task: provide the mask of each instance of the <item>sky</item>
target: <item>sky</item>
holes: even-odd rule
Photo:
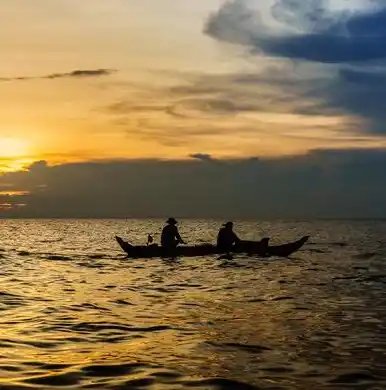
[[[3,59],[0,63],[0,217],[161,217],[165,216],[234,218],[303,217],[386,217],[386,175],[383,167],[386,160],[386,7],[381,0],[197,0],[193,2],[174,0],[11,0],[0,0],[2,18],[0,37]]]

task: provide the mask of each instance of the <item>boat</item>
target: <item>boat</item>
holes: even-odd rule
[[[205,244],[190,246],[179,246],[171,253],[166,253],[164,249],[156,244],[146,245],[132,245],[118,236],[114,236],[122,250],[126,253],[129,258],[179,257],[195,257],[213,255],[224,255],[224,252],[219,250],[215,245],[209,244]],[[269,256],[287,257],[297,251],[306,243],[310,236],[304,236],[301,238],[293,242],[272,246],[269,245],[269,238],[264,238],[259,241],[242,241],[232,248],[232,253],[245,254],[251,256],[271,257]]]

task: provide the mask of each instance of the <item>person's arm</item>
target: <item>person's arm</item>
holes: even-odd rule
[[[235,235],[237,234],[233,232],[234,241],[235,243],[239,243],[241,241],[237,235]]]
[[[219,247],[221,244],[221,231],[219,231],[217,235],[216,245]]]
[[[184,240],[182,239],[177,228],[176,229],[175,236],[180,243],[185,244]]]

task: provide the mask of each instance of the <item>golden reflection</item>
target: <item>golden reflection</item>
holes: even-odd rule
[[[15,203],[4,202],[6,203],[0,203],[0,210],[11,210],[17,208],[25,207],[27,205],[24,203],[19,203],[13,204]]]
[[[0,191],[0,196],[5,196],[12,197],[28,195],[29,193],[29,191],[15,190],[11,191]]]

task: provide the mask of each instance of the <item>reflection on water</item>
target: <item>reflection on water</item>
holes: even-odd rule
[[[386,388],[386,354],[385,243],[386,222],[305,222],[237,223],[237,230],[243,238],[254,239],[269,235],[277,243],[312,234],[312,241],[290,259],[259,259],[240,256],[232,261],[222,261],[214,257],[181,259],[174,261],[152,260],[127,260],[112,238],[119,234],[137,243],[144,243],[148,233],[158,234],[163,221],[32,221],[2,220],[0,224],[0,261],[1,265],[0,300],[0,389],[44,388],[93,389],[373,389]],[[184,221],[179,229],[190,242],[213,241],[220,223],[212,221]]]

